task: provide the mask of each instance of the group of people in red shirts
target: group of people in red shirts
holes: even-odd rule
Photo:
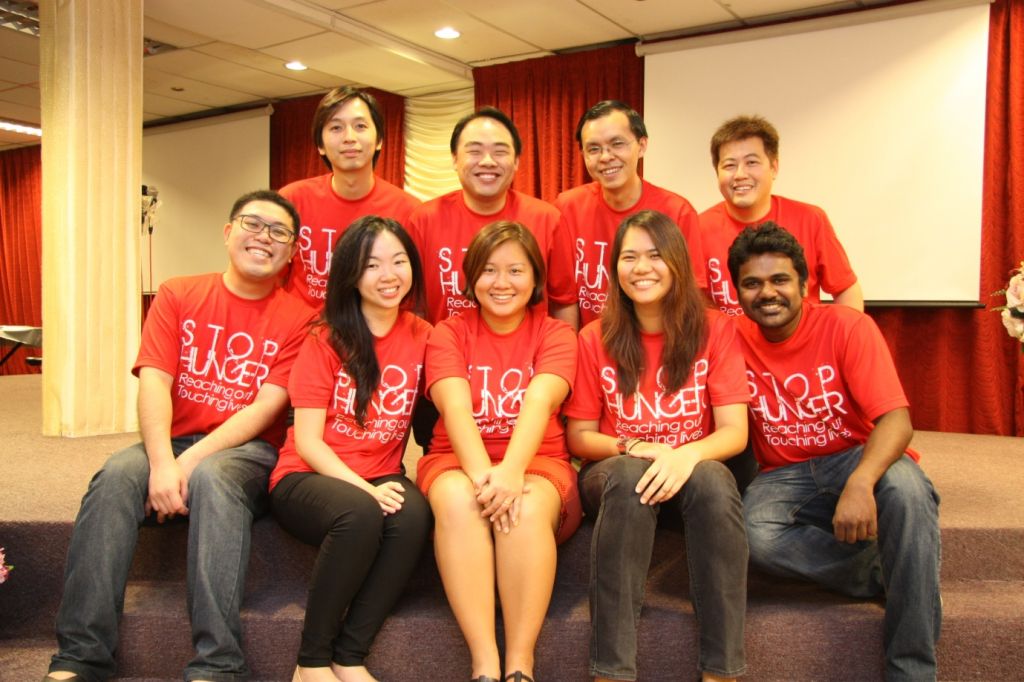
[[[137,528],[147,517],[189,517],[188,590],[196,657],[185,669],[185,680],[234,680],[246,676],[238,616],[252,519],[268,506],[284,529],[320,549],[311,580],[294,681],[374,681],[365,663],[374,638],[404,588],[433,529],[433,549],[449,603],[468,646],[473,682],[533,682],[535,647],[553,591],[558,545],[592,516],[590,673],[595,680],[637,680],[637,625],[659,514],[679,515],[685,533],[691,595],[700,633],[699,674],[705,680],[732,680],[743,674],[747,563],[776,574],[809,578],[848,595],[886,596],[884,677],[891,680],[933,680],[939,624],[937,495],[915,461],[906,400],[882,337],[867,315],[855,274],[822,209],[771,194],[779,163],[777,131],[762,117],[741,116],[724,123],[711,139],[712,160],[724,201],[699,215],[683,197],[644,181],[637,171],[649,139],[641,116],[622,101],[602,101],[583,113],[575,134],[593,182],[561,193],[553,205],[511,189],[523,146],[513,121],[498,109],[483,107],[458,121],[450,139],[460,189],[423,203],[372,173],[385,131],[379,105],[367,92],[347,86],[326,94],[314,114],[312,138],[330,172],[238,199],[223,230],[230,261],[226,274],[173,279],[162,286],[147,320],[139,358],[141,443],[114,455],[91,482],[73,533],[57,630],[60,647],[46,679],[105,679],[113,674],[117,627]],[[425,449],[414,481],[405,477],[403,455],[411,432]],[[504,652],[496,636],[496,599],[503,620]],[[280,430],[289,402],[295,415],[286,437]],[[754,456],[757,476],[735,463]],[[835,305],[819,304],[819,288],[833,295]]]

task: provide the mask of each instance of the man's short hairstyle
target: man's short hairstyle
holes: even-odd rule
[[[778,254],[789,258],[797,274],[801,288],[805,285],[808,277],[808,270],[803,248],[791,233],[772,221],[766,221],[754,227],[747,227],[739,234],[730,247],[728,254],[728,268],[734,284],[739,287],[739,271],[742,265],[753,257],[765,254]]]
[[[245,194],[238,198],[233,205],[229,217],[229,221],[233,221],[241,212],[248,203],[256,201],[263,201],[273,203],[284,209],[288,214],[292,222],[291,228],[297,234],[301,221],[299,213],[292,203],[286,199],[276,191],[263,189],[252,191]]]
[[[485,106],[463,117],[455,124],[450,140],[450,149],[452,156],[456,154],[460,136],[468,123],[479,118],[489,118],[503,125],[509,132],[513,141],[513,146],[516,157],[520,157],[522,150],[522,141],[518,130],[510,117],[496,107]]]
[[[766,153],[770,160],[774,161],[778,160],[779,144],[779,135],[775,127],[764,117],[757,115],[743,115],[731,119],[722,124],[713,134],[710,147],[713,165],[716,169],[720,160],[720,149],[724,144],[743,140],[753,137],[761,138]]]
[[[385,125],[383,113],[380,106],[375,97],[368,92],[350,85],[335,88],[326,94],[319,103],[314,113],[312,125],[312,135],[315,146],[318,150],[324,147],[322,132],[324,127],[334,114],[337,109],[352,99],[358,98],[364,102],[369,110],[376,132],[376,141],[378,145],[383,142],[385,135]],[[375,167],[381,151],[378,147],[375,151],[372,162]],[[321,154],[321,159],[330,170],[332,165],[326,155]]]
[[[637,140],[649,137],[643,119],[639,113],[624,102],[617,100],[604,100],[592,106],[580,117],[576,128],[575,137],[582,150],[582,131],[585,124],[589,121],[604,117],[616,111],[624,113],[628,119],[630,128]]]
[[[523,224],[513,221],[495,221],[482,228],[471,240],[463,260],[463,269],[466,279],[462,293],[469,300],[477,304],[474,291],[476,282],[481,276],[492,253],[505,242],[514,241],[522,247],[532,268],[534,277],[534,287],[528,305],[535,305],[543,300],[544,296],[546,276],[546,267],[538,244],[533,234]]]

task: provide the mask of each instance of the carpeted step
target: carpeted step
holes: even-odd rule
[[[881,603],[846,599],[796,581],[777,584],[755,576],[752,586],[746,633],[749,681],[774,680],[792,682],[828,680],[857,682],[882,679]],[[947,582],[944,588],[945,627],[939,649],[940,680],[978,680],[1007,679],[1007,671],[1024,671],[1024,583],[1013,581],[962,581]],[[378,637],[368,665],[383,680],[420,680],[425,672],[438,681],[467,678],[469,657],[454,619],[439,595],[407,593]],[[173,678],[191,655],[183,589],[178,583],[142,581],[132,584],[127,598],[119,661],[121,674],[134,678]],[[697,633],[692,607],[683,590],[657,591],[650,592],[640,621],[639,679],[655,682],[690,678],[697,665]],[[303,595],[291,588],[274,592],[252,595],[243,612],[248,659],[256,680],[289,680],[301,629]],[[555,594],[537,649],[537,679],[573,682],[587,680],[589,621],[584,590],[563,590]],[[35,643],[31,651],[44,665],[51,652]]]

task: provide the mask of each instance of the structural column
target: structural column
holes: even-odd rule
[[[142,92],[142,0],[40,0],[40,78],[42,113],[43,343],[43,435],[81,436],[130,431],[138,427],[135,406],[137,384],[130,372],[138,347],[140,334],[140,271],[139,264]]]

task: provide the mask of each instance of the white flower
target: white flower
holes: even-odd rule
[[[1006,303],[1008,307],[1015,308],[1024,313],[1024,274],[1019,273],[1011,278],[1007,286],[1006,293]]]
[[[1002,321],[1004,326],[1011,337],[1020,341],[1024,342],[1024,319],[1016,318],[1012,316],[1010,310],[1002,310],[1001,315]]]

